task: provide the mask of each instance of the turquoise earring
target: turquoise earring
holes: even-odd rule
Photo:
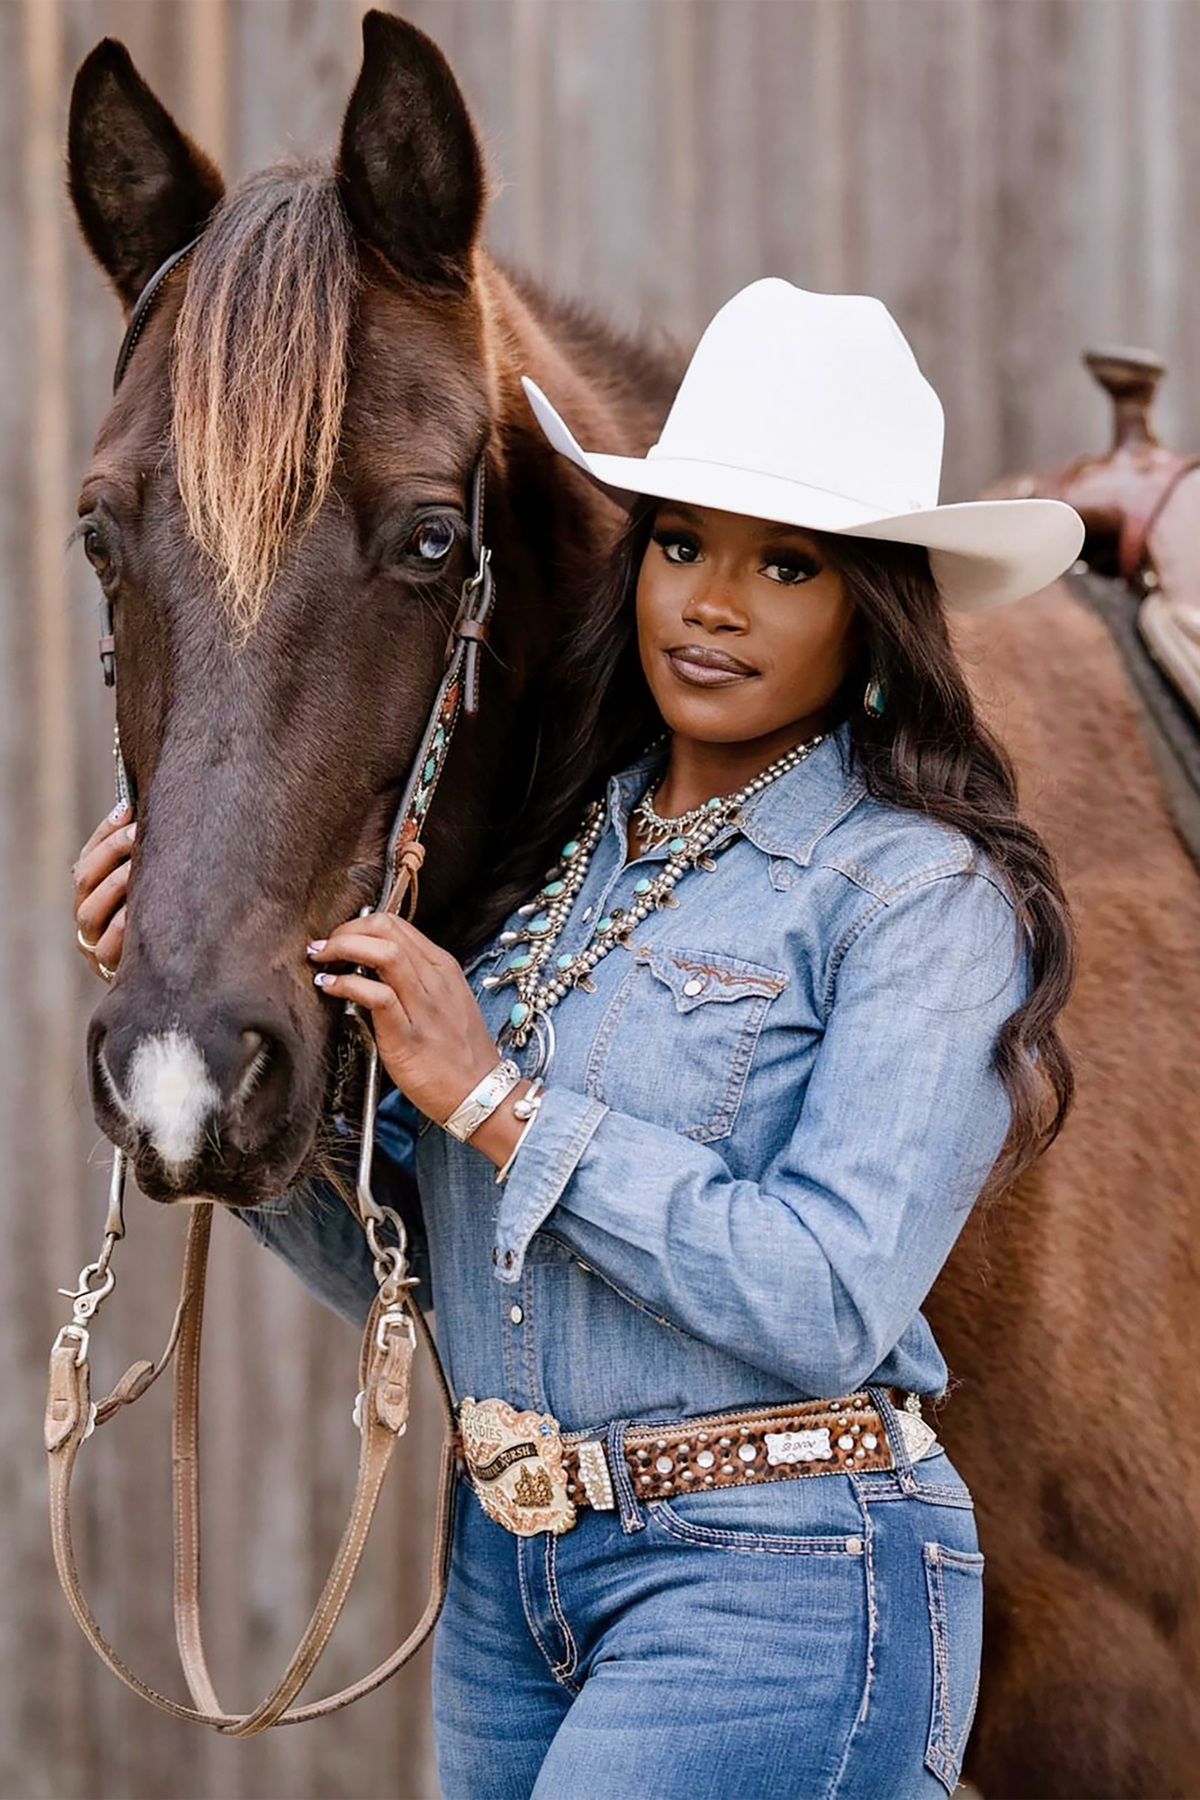
[[[887,687],[885,681],[872,677],[867,683],[863,699],[864,711],[873,718],[880,718],[885,714],[887,705]]]

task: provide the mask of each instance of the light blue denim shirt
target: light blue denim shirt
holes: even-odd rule
[[[1002,879],[967,837],[921,815],[873,800],[852,765],[846,728],[746,804],[741,827],[726,826],[713,844],[715,872],[689,871],[677,888],[678,907],[656,911],[594,970],[595,993],[573,990],[554,1009],[557,1049],[540,1114],[502,1187],[483,1155],[449,1137],[391,1092],[378,1109],[380,1153],[417,1174],[439,1344],[456,1394],[491,1395],[554,1413],[567,1430],[614,1420],[671,1419],[750,1404],[846,1394],[872,1382],[937,1394],[947,1370],[920,1309],[1005,1139],[1010,1108],[992,1062],[998,1029],[1029,992],[1028,946]],[[247,1219],[329,1303],[360,1319],[373,1290],[369,1263],[350,1215],[326,1202],[252,1214]],[[606,825],[559,948],[579,949],[604,911],[630,902],[634,882],[665,850],[626,864],[627,816],[659,762],[659,751],[609,781]],[[487,1022],[500,1033],[513,989],[480,987],[509,954],[496,941],[467,966]]]

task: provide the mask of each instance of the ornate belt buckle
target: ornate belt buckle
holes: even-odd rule
[[[518,1412],[502,1399],[494,1398],[479,1402],[468,1396],[459,1407],[459,1424],[463,1453],[474,1489],[487,1515],[516,1536],[530,1536],[546,1530],[560,1535],[576,1524],[576,1506],[568,1496],[561,1433],[554,1417],[531,1410]]]

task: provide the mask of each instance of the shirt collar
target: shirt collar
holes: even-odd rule
[[[845,722],[824,738],[809,756],[752,797],[744,806],[740,833],[768,856],[784,856],[803,866],[809,863],[818,843],[857,805],[867,792],[865,781],[852,767],[852,746],[849,727]],[[629,811],[645,787],[647,775],[661,765],[665,751],[660,744],[609,781],[609,819],[624,831]]]

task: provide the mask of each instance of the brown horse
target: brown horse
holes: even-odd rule
[[[481,714],[461,727],[430,824],[421,923],[446,940],[556,770],[553,749],[589,570],[610,541],[619,516],[538,441],[516,380],[528,370],[594,442],[635,453],[653,439],[677,372],[511,278],[478,245],[485,193],[478,146],[454,78],[429,40],[399,21],[372,13],[334,170],[268,170],[223,200],[218,175],[182,135],[116,44],[102,44],[80,69],[71,111],[70,180],[84,235],[128,306],[160,261],[204,229],[194,253],[167,281],[101,432],[84,490],[86,548],[115,602],[120,724],[141,820],[120,979],[99,1007],[89,1040],[96,1113],[154,1198],[202,1192],[243,1204],[285,1187],[312,1159],[332,1075],[330,1011],[313,992],[302,952],[307,937],[376,895],[387,823],[441,668],[449,612],[465,570],[463,518],[472,466],[487,451],[487,517],[500,601]],[[1200,973],[1200,882],[1173,836],[1124,676],[1102,627],[1063,586],[962,631],[981,696],[1024,766],[1027,806],[1062,858],[1083,928],[1083,970],[1068,1022],[1081,1096],[1067,1134],[1013,1195],[971,1222],[930,1306],[959,1387],[940,1429],[977,1492],[990,1569],[987,1662],[970,1772],[989,1799],[1190,1794],[1200,1765],[1197,1455],[1195,1273],[1186,1206],[1200,1141],[1189,1054]]]
[[[473,469],[486,456],[485,528],[500,598],[479,715],[459,726],[428,831],[421,923],[434,932],[519,829],[539,743],[551,768],[560,656],[576,629],[587,575],[611,539],[616,508],[562,468],[528,416],[518,376],[532,370],[602,437],[644,448],[671,391],[671,375],[584,318],[516,285],[477,244],[486,194],[480,152],[458,88],[435,46],[402,22],[374,13],[364,21],[365,55],[333,171],[282,167],[255,176],[224,201],[219,178],[140,79],[121,45],[103,42],[79,69],[71,104],[70,190],[87,240],[128,307],[161,261],[200,232],[197,248],[164,283],[100,433],[80,499],[84,545],[114,606],[119,726],[140,820],[121,978],[94,1015],[88,1044],[93,1101],[102,1129],[131,1155],[142,1190],[161,1200],[195,1193],[244,1204],[282,1190],[310,1158],[330,1081],[333,1016],[305,969],[304,941],[378,895],[386,831],[442,671],[448,629],[469,562],[465,518]]]

